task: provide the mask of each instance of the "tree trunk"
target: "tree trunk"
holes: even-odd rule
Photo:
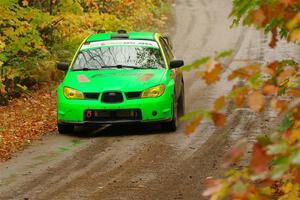
[[[53,15],[53,10],[54,2],[55,1],[51,0],[50,1],[49,14],[52,15]]]

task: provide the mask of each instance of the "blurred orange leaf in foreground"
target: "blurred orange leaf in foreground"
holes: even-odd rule
[[[248,97],[248,105],[253,111],[260,112],[262,111],[265,101],[265,100],[264,96],[259,92],[255,91],[251,93]]]
[[[220,97],[215,101],[214,106],[214,110],[217,111],[221,110],[224,106],[225,104],[225,96],[222,96]]]
[[[205,84],[210,85],[220,80],[220,75],[222,71],[222,67],[221,64],[217,63],[214,63],[209,65],[207,71],[206,70],[202,76],[202,79],[207,83]]]
[[[253,149],[252,157],[250,165],[250,170],[257,173],[261,173],[267,170],[268,170],[269,165],[268,165],[270,161],[272,158],[266,154],[266,152],[260,144],[254,144]]]
[[[212,112],[212,118],[215,125],[215,126],[219,127],[223,127],[225,125],[226,121],[226,116],[224,114],[216,112]]]
[[[201,122],[202,119],[201,116],[196,116],[192,121],[191,123],[190,123],[186,126],[184,131],[185,135],[189,136],[190,135],[194,132],[197,127]]]

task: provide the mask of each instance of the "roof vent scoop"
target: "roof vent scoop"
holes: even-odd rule
[[[117,33],[122,34],[127,34],[127,31],[125,30],[118,30]]]
[[[118,30],[116,34],[112,35],[111,39],[115,39],[117,40],[120,39],[118,40],[123,39],[128,39],[129,37],[126,30]]]

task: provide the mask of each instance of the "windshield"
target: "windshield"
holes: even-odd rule
[[[164,68],[164,63],[162,55],[159,48],[156,48],[144,46],[137,46],[129,45],[131,46],[122,45],[120,46],[113,46],[99,47],[92,49],[87,49],[81,50],[77,56],[73,65],[72,68],[73,71],[82,70],[95,70],[115,68],[152,69],[157,69]]]

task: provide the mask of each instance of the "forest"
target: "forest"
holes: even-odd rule
[[[168,2],[164,0],[149,0],[145,1],[133,0],[21,0],[0,0],[0,105],[0,160],[5,160],[11,157],[12,153],[17,151],[29,144],[35,139],[56,129],[56,87],[65,75],[56,69],[56,63],[60,61],[71,62],[73,56],[82,41],[91,34],[116,31],[122,29],[130,31],[151,31],[166,30],[170,7]]]
[[[169,7],[165,0],[149,0],[145,1],[133,0],[18,0],[0,0],[0,66],[0,105],[7,105],[9,98],[18,97],[29,89],[38,84],[57,80],[62,77],[55,71],[55,62],[60,61],[70,62],[74,53],[84,38],[91,34],[96,33],[115,31],[119,29],[132,30],[140,30],[157,31],[159,27],[164,27],[167,17],[162,15],[168,12]]]

